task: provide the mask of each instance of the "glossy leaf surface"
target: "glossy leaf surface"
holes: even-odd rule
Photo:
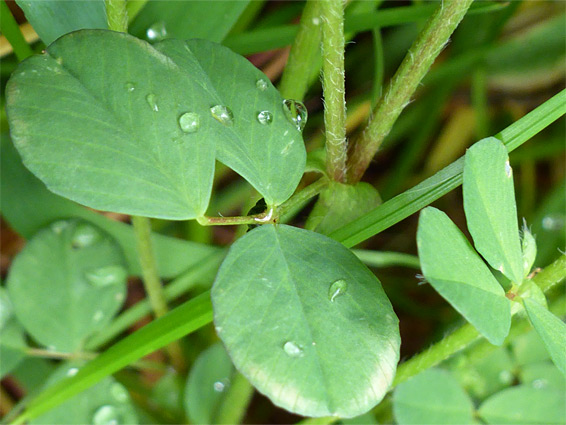
[[[566,377],[566,324],[561,320],[550,312],[548,309],[531,299],[525,298],[523,302],[529,318],[533,326],[543,341],[553,361],[558,368]]]
[[[79,349],[84,341],[92,332],[105,326],[120,308],[125,298],[127,273],[124,258],[120,249],[113,239],[91,224],[77,220],[57,221],[36,234],[14,260],[7,281],[7,286],[16,316],[32,337],[41,344],[52,349],[64,352],[72,352]]]
[[[120,245],[126,257],[130,274],[135,275],[141,274],[135,238],[132,226],[105,217],[53,193],[46,189],[45,185],[24,167],[18,154],[6,134],[2,134],[0,162],[0,203],[2,207],[2,215],[14,230],[27,239],[31,238],[38,230],[52,222],[63,218],[78,217],[99,227],[113,237]],[[202,264],[219,252],[219,248],[154,233],[152,241],[160,276],[166,278],[174,277],[191,268]]]
[[[337,242],[322,235],[285,225],[264,225],[249,232],[234,244],[220,269],[212,290],[216,329],[237,368],[259,391],[267,395],[276,404],[290,411],[309,416],[336,415],[342,417],[358,416],[377,404],[385,394],[394,375],[399,353],[398,321],[378,280],[352,253]]]
[[[70,32],[82,29],[108,29],[104,0],[75,1],[61,0],[38,1],[36,0],[16,0],[17,4],[24,12],[27,19],[32,25],[34,29],[46,45],[51,43],[61,36]]]
[[[50,46],[45,54],[30,58],[22,63],[11,79],[7,90],[9,118],[14,142],[27,166],[54,192],[94,208],[169,219],[187,219],[202,216],[208,204],[213,176],[215,155],[242,175],[273,205],[284,202],[294,190],[303,170],[305,153],[300,133],[285,117],[280,96],[270,83],[264,90],[257,89],[256,80],[266,77],[242,57],[219,45],[202,40],[182,41],[168,40],[154,46],[128,35],[107,31],[86,30],[69,34]],[[264,110],[272,111],[272,123],[264,125],[257,121],[258,113]],[[229,109],[226,121],[213,114],[213,107]]]
[[[64,403],[29,422],[31,424],[67,424],[71,425],[76,424],[126,424],[130,425],[138,423],[136,414],[127,390],[112,377],[108,377],[96,385],[91,387]],[[57,382],[62,382],[77,373],[80,368],[80,364],[64,364],[55,371],[46,382],[46,386],[52,385]]]
[[[566,404],[566,395],[560,390],[542,388],[538,389],[532,386],[522,385],[508,388],[494,395],[483,402],[478,411],[480,417],[489,424],[499,425],[500,424],[519,425],[526,424],[562,424],[566,422],[566,412],[564,408]]]
[[[498,282],[461,232],[445,213],[431,207],[426,207],[420,214],[417,236],[417,245],[423,273],[428,282],[458,311],[492,343],[499,346],[508,334],[511,320],[510,303]]]
[[[215,415],[218,411],[219,404],[225,392],[231,384],[230,380],[234,370],[231,360],[221,343],[216,343],[201,353],[195,362],[189,374],[184,393],[184,404],[186,413],[189,419],[193,423],[202,423],[211,424],[215,423]]]
[[[520,283],[523,277],[523,266],[521,244],[520,242],[513,182],[513,174],[505,147],[497,138],[487,138],[476,143],[466,152],[463,176],[463,188],[464,206],[469,231],[473,238],[475,247],[493,268],[500,271],[513,282]]]
[[[430,369],[399,385],[395,390],[393,398],[393,409],[396,420],[400,425],[413,424],[473,424],[473,403],[456,379],[449,372],[438,369]]]

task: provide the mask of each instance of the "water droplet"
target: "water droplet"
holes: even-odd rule
[[[268,111],[262,111],[258,113],[257,118],[258,122],[263,125],[267,125],[272,123],[273,119],[273,115]]]
[[[339,296],[344,294],[346,292],[347,288],[347,282],[343,279],[338,279],[330,285],[328,296],[329,299],[332,303]]]
[[[74,367],[67,369],[66,375],[69,377],[75,376],[78,373],[79,369],[75,367]]]
[[[96,322],[98,322],[102,320],[104,316],[104,314],[101,310],[97,310],[99,311],[96,311],[93,317],[93,320]]]
[[[122,293],[117,293],[115,296],[115,300],[118,302],[122,302],[124,299],[124,294]]]
[[[312,20],[313,25],[318,26],[320,23],[320,18],[318,17],[313,17]]]
[[[74,248],[83,248],[91,245],[95,243],[100,238],[100,234],[98,230],[89,224],[83,223],[79,223],[76,227],[74,231],[71,243]]]
[[[256,82],[256,86],[260,91],[264,91],[268,88],[268,84],[266,80],[259,78]]]
[[[547,380],[545,379],[537,379],[532,382],[532,386],[536,389],[541,389],[546,387],[547,385]]]
[[[189,112],[182,114],[179,118],[179,125],[182,131],[186,133],[194,133],[198,131],[200,125],[199,120],[200,119],[198,114],[193,112]]]
[[[121,266],[107,266],[88,271],[85,275],[88,282],[94,286],[101,287],[118,284],[125,282],[127,275],[126,269]]]
[[[504,384],[508,384],[512,382],[513,378],[513,376],[511,372],[507,370],[503,370],[499,373],[498,377],[499,381]]]
[[[544,230],[549,231],[553,231],[560,230],[564,227],[566,219],[565,215],[559,214],[546,215],[542,220],[542,226]]]
[[[159,21],[150,26],[147,30],[146,33],[147,38],[151,41],[158,41],[162,40],[166,38],[168,34],[167,31],[165,24],[163,21]]]
[[[124,387],[124,386],[118,383],[113,383],[110,388],[110,393],[115,400],[121,403],[128,401],[129,397],[129,393],[128,392]]]
[[[214,118],[221,123],[226,126],[233,126],[233,114],[231,110],[227,107],[222,105],[216,105],[210,108],[211,113]]]
[[[291,341],[289,341],[284,344],[283,348],[286,354],[290,356],[291,357],[301,357],[303,354],[303,349],[295,343]]]
[[[512,169],[510,165],[509,160],[507,160],[505,164],[505,171],[506,175],[508,178],[512,177]]]
[[[60,220],[51,224],[50,227],[53,232],[57,234],[61,234],[65,228],[67,228],[69,226],[69,222],[64,220]]]
[[[135,85],[133,83],[129,82],[125,84],[125,89],[129,92],[133,92],[135,89]]]
[[[229,379],[225,379],[214,382],[213,387],[216,392],[220,392],[220,393],[224,391],[229,387],[230,383]]]
[[[290,99],[285,99],[283,102],[283,109],[286,117],[299,131],[303,130],[306,124],[308,116],[308,113],[306,108],[302,102]]]
[[[157,97],[155,94],[151,93],[146,96],[146,100],[152,111],[157,112],[159,111],[159,108],[157,104]]]
[[[92,420],[93,425],[118,425],[120,422],[120,416],[117,408],[111,405],[103,405],[95,411]]]

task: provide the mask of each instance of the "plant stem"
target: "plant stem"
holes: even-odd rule
[[[136,238],[144,285],[151,305],[156,317],[158,318],[166,314],[168,309],[163,290],[159,277],[151,242],[151,227],[149,217],[132,216],[132,222]]]
[[[312,65],[318,61],[317,57],[320,43],[320,32],[319,1],[315,0],[308,0],[303,11],[298,32],[293,42],[290,52],[288,60],[283,72],[279,89],[284,98],[289,98],[298,100],[302,100],[308,88],[311,72]]]
[[[57,359],[76,360],[91,360],[95,358],[99,354],[92,352],[77,352],[73,353],[63,352],[59,352],[51,350],[35,348],[27,348],[25,351],[26,356]]]
[[[381,33],[381,29],[378,27],[372,31],[374,51],[374,78],[371,95],[371,104],[372,108],[374,108],[381,96],[383,84],[384,74],[384,52],[382,38]]]
[[[345,179],[346,165],[346,134],[345,123],[346,117],[344,67],[344,13],[342,0],[324,0],[319,2],[320,6],[322,30],[322,54],[323,62],[322,66],[323,76],[322,80],[325,106],[324,111],[324,117],[326,137],[326,166],[328,174],[332,180],[343,183]]]
[[[126,0],[105,0],[106,13],[108,26],[110,30],[126,33],[128,28],[128,15],[126,7]]]
[[[305,203],[318,194],[329,184],[329,180],[323,177],[296,193],[278,208],[278,214],[281,219],[280,221],[284,222],[287,220],[287,216],[292,215],[296,209],[303,207]]]
[[[470,6],[473,0],[443,0],[439,7],[427,23],[410,49],[398,70],[390,82],[384,94],[373,111],[373,117],[361,135],[355,142],[352,154],[348,162],[348,181],[352,183],[359,181],[401,112],[409,102],[418,85],[438,55],[447,43],[450,37]]]
[[[416,355],[406,362],[399,366],[393,383],[393,387],[403,382],[429,368],[433,367],[482,337],[471,324],[466,324],[461,327],[451,334],[421,353]],[[566,255],[562,255],[539,273],[533,277],[533,282],[545,292],[566,279]]]
[[[0,28],[3,34],[10,43],[18,61],[21,61],[34,54],[31,48],[25,40],[16,21],[13,16],[6,2],[4,1],[0,1]]]
[[[203,216],[197,218],[198,223],[203,226],[224,225],[233,225],[256,224],[260,224],[273,223],[277,222],[278,216],[276,213],[274,208],[269,208],[266,212],[259,214],[247,216],[225,217],[213,217]]]

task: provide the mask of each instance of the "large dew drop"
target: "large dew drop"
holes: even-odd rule
[[[329,288],[328,297],[331,302],[335,302],[334,301],[338,296],[342,295],[346,292],[347,288],[347,282],[343,279],[338,279],[331,284]]]
[[[266,80],[259,78],[256,82],[256,86],[260,91],[264,91],[268,88],[268,84]]]
[[[159,108],[157,104],[157,97],[155,94],[151,93],[146,96],[146,100],[152,111],[157,112],[159,111]]]
[[[159,41],[164,39],[168,36],[167,31],[164,21],[159,21],[150,26],[147,30],[146,33],[148,40],[153,41]]]
[[[179,125],[182,131],[186,133],[194,133],[198,131],[200,124],[200,118],[198,114],[192,112],[188,112],[183,114],[179,118]]]
[[[234,117],[232,112],[227,106],[221,105],[216,105],[210,108],[211,114],[215,119],[221,123],[226,126],[232,126]]]
[[[92,420],[92,425],[116,425],[120,424],[120,416],[117,408],[111,405],[103,405],[95,411]]]
[[[303,130],[306,124],[308,116],[308,113],[306,108],[302,102],[291,99],[285,99],[283,102],[283,109],[286,117],[299,131]]]
[[[293,342],[289,341],[284,344],[283,348],[286,354],[291,357],[301,357],[303,354],[303,350],[300,346]]]
[[[73,248],[84,248],[92,245],[100,239],[100,235],[99,231],[89,224],[83,223],[79,223],[76,227],[73,233],[72,239],[71,243]]]
[[[273,119],[273,115],[268,111],[262,111],[258,113],[257,118],[258,122],[263,125],[267,125],[272,123]]]
[[[107,266],[88,271],[85,275],[88,282],[94,286],[102,287],[119,284],[126,281],[127,274],[126,269],[121,266]]]

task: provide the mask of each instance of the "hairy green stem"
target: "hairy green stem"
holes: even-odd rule
[[[320,31],[319,0],[308,0],[303,11],[298,32],[293,42],[290,52],[288,60],[283,72],[279,89],[283,97],[299,100],[302,100],[309,86],[312,65],[316,62],[320,44]]]
[[[399,366],[393,383],[393,387],[424,371],[434,366],[447,359],[459,351],[467,347],[481,337],[478,331],[470,324],[466,324],[461,327],[437,343],[433,345],[425,351],[416,355],[406,362]],[[533,283],[540,287],[545,292],[566,279],[566,255],[561,255],[557,260],[533,277]]]
[[[334,181],[343,183],[345,179],[346,167],[346,130],[345,125],[346,117],[344,69],[344,13],[342,0],[324,0],[319,2],[321,15],[322,39],[322,56],[323,60],[322,67],[322,78],[325,107],[324,116],[326,140],[326,167],[329,177]]]
[[[127,32],[128,26],[128,15],[126,7],[126,0],[105,0],[106,13],[108,26],[110,30],[121,32]]]
[[[418,85],[448,41],[450,36],[466,13],[473,0],[443,0],[433,15],[429,20],[410,49],[398,70],[390,82],[384,94],[374,109],[372,118],[360,137],[356,139],[348,165],[348,181],[354,183],[360,180],[371,161],[402,111],[409,102]]]
[[[5,1],[0,1],[0,29],[2,33],[10,43],[18,61],[22,61],[33,54],[33,51],[25,40],[18,25]]]

